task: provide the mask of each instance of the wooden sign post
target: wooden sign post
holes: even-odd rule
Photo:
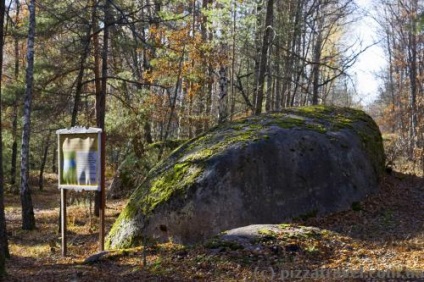
[[[75,127],[68,129],[61,129],[56,131],[58,138],[58,162],[59,166],[58,187],[61,191],[61,221],[62,243],[62,255],[66,256],[67,252],[66,223],[66,193],[68,189],[79,191],[85,190],[88,191],[99,191],[101,195],[100,212],[100,224],[99,239],[100,251],[104,250],[104,232],[105,202],[105,181],[104,177],[105,152],[105,137],[102,129],[96,128]]]

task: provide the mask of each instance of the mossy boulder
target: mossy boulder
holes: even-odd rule
[[[280,112],[251,117],[222,125],[180,146],[166,159],[153,168],[144,183],[137,188],[110,231],[107,241],[108,248],[123,248],[140,244],[144,237],[183,243],[194,243],[205,239],[225,230],[252,224],[267,224],[280,223],[290,218],[329,213],[350,208],[353,202],[357,202],[377,189],[378,181],[384,170],[384,154],[381,135],[375,121],[362,111],[346,108],[315,106],[290,109]]]

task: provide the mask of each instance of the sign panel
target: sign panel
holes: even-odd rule
[[[59,167],[59,188],[64,189],[89,190],[100,190],[100,173],[101,165],[100,161],[101,153],[100,146],[101,148],[101,129],[93,128],[78,128],[57,130],[58,135]]]

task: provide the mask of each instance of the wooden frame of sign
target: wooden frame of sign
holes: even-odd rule
[[[58,142],[58,187],[61,192],[61,215],[62,255],[66,257],[67,251],[67,241],[66,230],[67,226],[66,217],[67,213],[66,208],[66,193],[68,189],[79,191],[85,190],[88,191],[95,191],[99,192],[101,197],[100,208],[100,224],[99,239],[100,251],[104,251],[104,237],[105,197],[105,177],[104,173],[105,169],[105,135],[101,128],[97,128],[73,127],[69,129],[61,129],[56,131]]]

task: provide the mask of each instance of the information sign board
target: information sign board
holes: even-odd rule
[[[56,131],[58,138],[59,184],[59,189],[92,190],[100,191],[101,153],[101,129],[95,128],[74,127],[70,129],[63,129]]]

